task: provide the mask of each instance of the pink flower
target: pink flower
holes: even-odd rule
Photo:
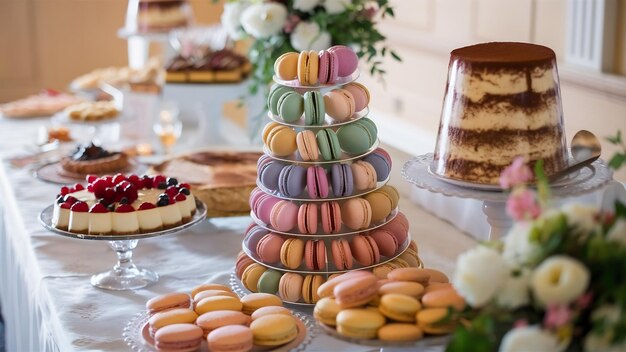
[[[527,327],[528,325],[528,321],[525,319],[519,319],[514,322],[513,327],[514,329],[518,328]]]
[[[590,306],[590,305],[593,301],[593,293],[591,292],[587,292],[579,297],[575,302],[577,307],[581,309],[585,309]]]
[[[567,305],[549,305],[545,314],[543,323],[545,327],[555,329],[557,329],[568,324],[573,316],[572,312]]]
[[[510,165],[504,169],[500,176],[499,181],[501,187],[506,189],[511,188],[517,185],[523,184],[533,179],[533,174],[530,168],[526,164],[523,157],[520,156],[515,158],[511,165]]]
[[[288,34],[290,34],[295,28],[301,20],[301,18],[296,15],[292,14],[288,16],[286,23],[284,26],[284,32]]]
[[[535,198],[535,192],[525,188],[523,189],[516,190],[507,198],[506,207],[507,214],[517,221],[524,220],[535,219],[540,215],[541,211],[540,207]]]
[[[374,7],[368,7],[361,10],[361,15],[366,18],[370,20],[375,16],[378,10]]]

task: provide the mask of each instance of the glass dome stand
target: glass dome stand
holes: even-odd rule
[[[504,237],[513,224],[512,219],[506,214],[506,203],[509,193],[501,189],[488,186],[448,179],[434,173],[429,169],[433,159],[433,154],[429,153],[412,158],[403,166],[402,175],[408,182],[420,188],[425,189],[431,192],[453,197],[474,199],[483,201],[482,209],[490,226],[489,241]],[[565,198],[589,193],[600,188],[612,180],[613,173],[602,159],[598,159],[590,165],[571,175],[550,185],[552,198]]]

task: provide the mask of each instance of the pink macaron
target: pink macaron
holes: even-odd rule
[[[296,273],[286,272],[281,278],[279,282],[279,287],[278,294],[281,299],[285,301],[292,302],[297,302],[300,300],[302,292],[302,287],[304,278],[301,274]]]
[[[256,262],[255,261],[245,254],[241,254],[237,259],[236,261],[236,265],[235,269],[236,275],[239,279],[241,279],[246,268],[252,264]]]
[[[405,242],[408,236],[409,227],[407,218],[402,212],[398,212],[397,216],[392,220],[388,223],[382,226],[381,229],[384,229],[390,232],[397,240],[400,245]]]
[[[344,225],[353,230],[360,230],[369,227],[372,217],[372,211],[370,203],[366,200],[362,198],[352,198],[345,201],[341,204],[341,211],[342,221]]]
[[[253,347],[253,332],[248,326],[238,325],[227,325],[218,328],[210,332],[207,339],[209,350],[213,352],[241,352],[250,351]]]
[[[251,191],[249,199],[249,205],[251,209],[254,209],[254,206],[258,200],[264,193],[260,188],[256,187]]]
[[[348,241],[344,239],[336,239],[331,242],[331,249],[333,262],[338,270],[347,270],[352,268],[353,264],[353,257],[351,249]]]
[[[350,247],[353,255],[356,261],[360,264],[364,266],[370,266],[376,264],[380,262],[380,254],[378,246],[374,239],[368,235],[358,235],[351,239]]]
[[[340,204],[334,201],[322,203],[320,207],[320,214],[323,232],[328,234],[332,233],[336,233],[340,231],[342,227],[342,220],[341,209]]]
[[[337,80],[338,76],[339,69],[337,53],[332,51],[323,50],[318,53],[319,59],[318,80],[320,84],[332,84]]]
[[[318,290],[318,295],[321,297],[326,297],[333,296],[334,292],[334,288],[339,284],[346,281],[356,277],[369,277],[374,276],[371,271],[361,270],[354,270],[341,274],[330,279],[320,286]]]
[[[350,165],[352,171],[354,183],[354,187],[356,191],[363,191],[375,188],[377,183],[377,175],[376,171],[373,166],[369,163],[364,161],[356,161]]]
[[[348,121],[356,111],[356,104],[351,92],[347,90],[338,88],[329,92],[324,95],[324,102],[326,114],[333,118],[335,121]]]
[[[366,108],[369,104],[370,100],[370,94],[368,89],[363,85],[357,82],[353,82],[341,87],[344,89],[349,91],[352,95],[354,99],[355,103],[355,111],[361,111]]]
[[[196,325],[187,323],[188,324],[174,324],[165,326],[157,331],[155,335],[155,346],[158,351],[170,351],[174,352],[179,351],[194,351],[200,347],[203,339],[203,330]]]
[[[270,217],[270,223],[275,230],[286,232],[292,230],[297,224],[297,220],[299,207],[295,204],[289,201],[285,200],[280,200],[274,204],[271,210]]]
[[[335,45],[327,50],[336,54],[338,63],[338,76],[343,77],[351,75],[357,68],[358,64],[358,58],[355,52],[350,48],[346,46],[340,45]]]
[[[311,199],[327,198],[329,194],[329,184],[328,177],[324,169],[320,166],[312,166],[307,168],[307,190],[308,194]]]
[[[361,276],[353,277],[336,285],[333,290],[334,295],[337,303],[342,309],[356,307],[364,305],[376,297],[378,291],[378,287],[376,284],[378,280],[374,275],[365,275]]]
[[[298,212],[298,228],[301,233],[306,234],[316,234],[318,229],[318,217],[319,219],[318,210],[318,205],[315,203],[304,203],[300,205]]]
[[[316,271],[326,269],[326,249],[325,244],[323,240],[310,240],[306,242],[304,254],[305,264],[308,269]]]
[[[271,217],[271,213],[275,205],[281,200],[273,196],[266,194],[261,191],[262,194],[257,198],[252,208],[257,218],[259,218],[262,222],[266,224],[270,224]]]
[[[390,230],[383,228],[378,228],[371,232],[370,235],[374,240],[378,246],[380,253],[385,256],[390,257],[394,255],[400,247],[403,242],[399,242],[397,237]]]
[[[265,263],[270,264],[276,263],[280,261],[280,249],[284,242],[284,238],[280,235],[273,233],[269,233],[262,237],[259,241],[256,246],[256,251],[258,256],[261,261]]]

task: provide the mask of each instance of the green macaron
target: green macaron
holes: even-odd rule
[[[319,131],[316,136],[317,141],[319,149],[323,159],[327,161],[334,160],[338,159],[341,155],[341,150],[339,140],[337,134],[331,129],[326,128]]]
[[[355,122],[341,127],[337,132],[337,135],[342,149],[348,153],[353,154],[363,154],[373,145],[377,137],[377,131],[376,127],[371,120],[365,118]]]
[[[273,115],[279,115],[278,102],[281,96],[290,91],[293,91],[290,88],[276,84],[271,87],[268,97],[268,107],[270,111]]]
[[[284,121],[289,123],[298,121],[301,117],[304,111],[303,96],[294,91],[289,91],[284,94],[279,98],[278,103],[278,111],[280,116]]]
[[[311,126],[322,125],[325,117],[325,107],[324,103],[323,96],[320,91],[309,91],[304,93],[304,103],[305,123],[307,126]]]
[[[263,273],[259,279],[257,286],[257,290],[261,293],[276,294],[278,290],[280,279],[282,277],[282,273],[275,270],[269,269]]]

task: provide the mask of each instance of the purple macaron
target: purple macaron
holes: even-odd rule
[[[259,166],[258,172],[259,178],[262,184],[268,189],[273,191],[278,189],[279,176],[285,165],[279,162],[275,161],[269,161]]]
[[[335,45],[327,50],[336,54],[338,63],[338,77],[345,77],[350,75],[357,69],[358,63],[358,58],[355,52],[350,48],[346,46],[340,45]]]
[[[307,189],[309,197],[313,199],[327,198],[329,194],[329,188],[328,177],[324,169],[320,166],[310,166],[307,171]]]
[[[343,197],[348,196],[353,194],[354,188],[353,176],[351,167],[347,164],[333,164],[331,170],[331,182],[333,193],[336,197]]]
[[[282,168],[279,175],[278,180],[278,189],[281,194],[288,197],[296,197],[300,196],[306,186],[306,182],[307,172],[305,168],[301,166],[297,165],[289,165]]]
[[[362,160],[367,162],[371,164],[374,168],[376,172],[377,176],[377,181],[381,182],[387,179],[391,170],[392,163],[391,158],[385,150],[381,148],[377,148],[376,150],[362,159]]]

